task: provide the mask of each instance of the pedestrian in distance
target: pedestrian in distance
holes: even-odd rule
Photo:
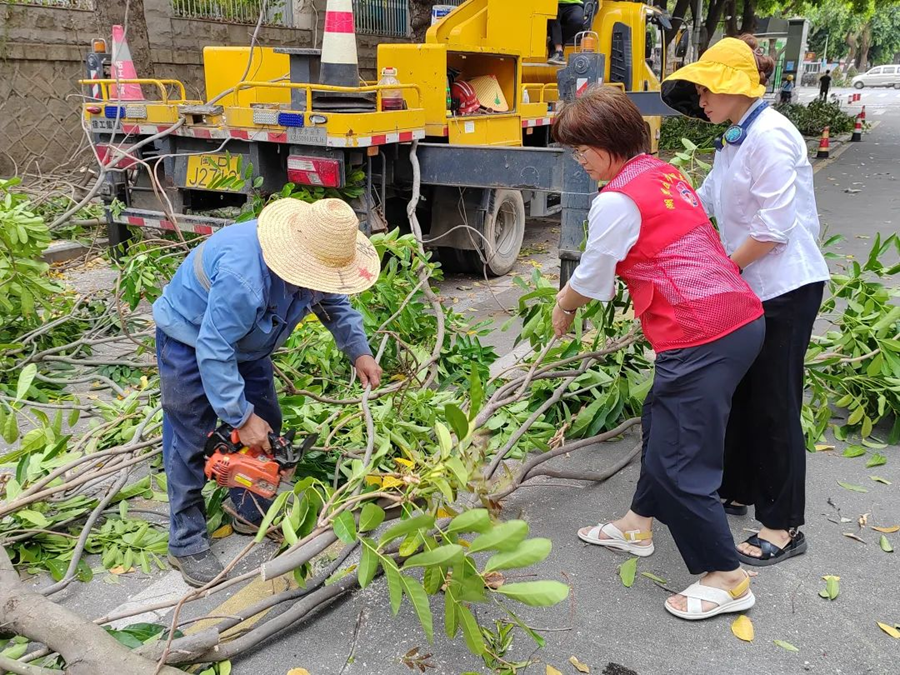
[[[163,414],[163,455],[170,507],[169,560],[190,586],[203,586],[222,573],[223,567],[210,549],[203,495],[205,442],[219,419],[235,428],[243,445],[270,450],[269,433],[279,434],[282,420],[274,383],[271,354],[282,345],[299,323],[312,311],[334,336],[337,344],[355,366],[362,384],[378,387],[382,372],[372,355],[363,326],[362,316],[350,305],[347,295],[362,292],[376,282],[381,261],[372,243],[358,230],[359,221],[351,207],[339,199],[325,199],[310,205],[297,199],[281,199],[265,207],[258,219],[220,229],[188,255],[153,306]],[[239,534],[255,534],[270,502],[237,487],[229,492],[235,510],[249,525],[236,521],[234,527]]]
[[[775,66],[771,59],[756,52],[757,41],[751,36],[723,39],[704,54],[698,62],[675,72],[663,83],[662,96],[667,105],[688,116],[714,123],[731,123],[718,145],[713,167],[698,192],[708,214],[716,218],[724,247],[760,300],[765,310],[766,333],[762,350],[735,391],[726,437],[724,478],[719,492],[729,513],[743,515],[751,503],[763,528],[738,546],[738,558],[747,565],[768,566],[806,552],[807,542],[799,528],[804,524],[806,464],[806,450],[801,418],[805,356],[830,270],[817,244],[820,228],[814,191],[813,174],[804,139],[789,120],[762,100],[766,81]]]
[[[548,21],[548,29],[551,49],[548,63],[555,65],[565,65],[564,46],[573,42],[576,35],[584,29],[584,9],[582,0],[558,0],[558,14],[556,19]]]
[[[792,94],[794,87],[794,75],[787,75],[781,87],[780,102],[783,104],[789,104],[792,98]]]
[[[819,78],[819,83],[820,87],[819,98],[823,101],[827,101],[828,94],[832,80],[832,78],[830,74],[830,70],[826,70],[825,74]]]
[[[733,392],[760,350],[764,332],[762,306],[724,250],[696,193],[677,169],[647,154],[649,142],[642,114],[622,90],[601,85],[560,111],[551,129],[556,142],[574,149],[576,159],[595,181],[609,181],[591,205],[587,243],[580,264],[556,298],[552,321],[557,337],[569,331],[577,309],[593,299],[607,302],[615,296],[615,276],[624,279],[645,335],[656,353],[654,382],[644,404],[642,417],[643,447],[641,473],[629,511],[618,520],[580,529],[577,536],[589,543],[640,557],[653,554],[652,527],[654,518],[667,525],[690,572],[705,577],[665,601],[665,609],[679,618],[693,620],[749,609],[755,602],[747,572],[741,569],[718,490],[721,482],[725,433]]]

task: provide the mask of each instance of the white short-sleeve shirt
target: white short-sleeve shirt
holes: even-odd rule
[[[708,214],[716,218],[721,238],[727,253],[731,255],[750,237],[758,241],[777,243],[774,249],[745,268],[743,278],[763,302],[808,284],[829,279],[829,270],[817,243],[820,227],[814,191],[812,168],[808,159],[805,141],[792,123],[776,110],[767,107],[747,129],[747,137],[741,145],[726,145],[716,155],[713,168],[698,192]],[[758,101],[748,111],[741,122],[762,102]]]

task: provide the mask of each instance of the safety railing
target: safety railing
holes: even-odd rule
[[[159,89],[161,96],[160,102],[166,104],[187,103],[186,91],[183,83],[178,80],[170,79],[81,79],[78,84],[90,87],[97,86],[101,87],[101,100],[125,104],[142,104],[147,102],[143,100],[126,100],[110,96],[110,87],[132,84],[150,86],[155,86]],[[177,87],[180,97],[172,100],[169,96],[168,87]]]
[[[304,91],[306,99],[308,103],[307,112],[314,112],[314,100],[313,93],[365,94],[370,93],[376,93],[376,111],[381,109],[382,92],[388,90],[413,90],[416,95],[416,107],[422,107],[422,92],[419,84],[404,84],[372,85],[356,87],[346,87],[306,83],[276,82],[246,81],[238,84],[233,91],[236,96],[240,90],[255,89],[298,89]],[[333,114],[333,110],[320,111]]]
[[[409,14],[409,0],[353,0],[356,33],[394,37],[407,37],[411,34]]]
[[[554,83],[532,83],[523,85],[523,90],[527,93],[529,103],[549,103],[557,101],[559,98],[558,84]]]
[[[232,23],[256,24],[263,12],[262,23],[266,25],[293,27],[293,0],[171,0],[171,5],[174,16],[183,18],[209,20]]]

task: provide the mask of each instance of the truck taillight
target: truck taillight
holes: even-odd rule
[[[97,144],[96,149],[97,155],[102,166],[109,166],[112,160],[114,153],[108,144]],[[114,168],[123,169],[129,168],[137,164],[137,160],[128,155],[122,156],[117,153],[114,154],[120,158],[115,162]],[[119,145],[115,146],[124,153],[130,153],[132,145]]]
[[[287,175],[289,181],[297,184],[336,188],[342,186],[341,162],[336,159],[328,159],[310,156],[289,155],[287,161]]]

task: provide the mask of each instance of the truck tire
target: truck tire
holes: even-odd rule
[[[514,190],[498,189],[493,192],[490,207],[484,221],[483,233],[487,242],[479,238],[479,250],[457,252],[468,260],[470,269],[477,272],[485,270],[491,276],[502,276],[511,271],[517,260],[524,237],[526,219],[524,201],[521,192]]]

